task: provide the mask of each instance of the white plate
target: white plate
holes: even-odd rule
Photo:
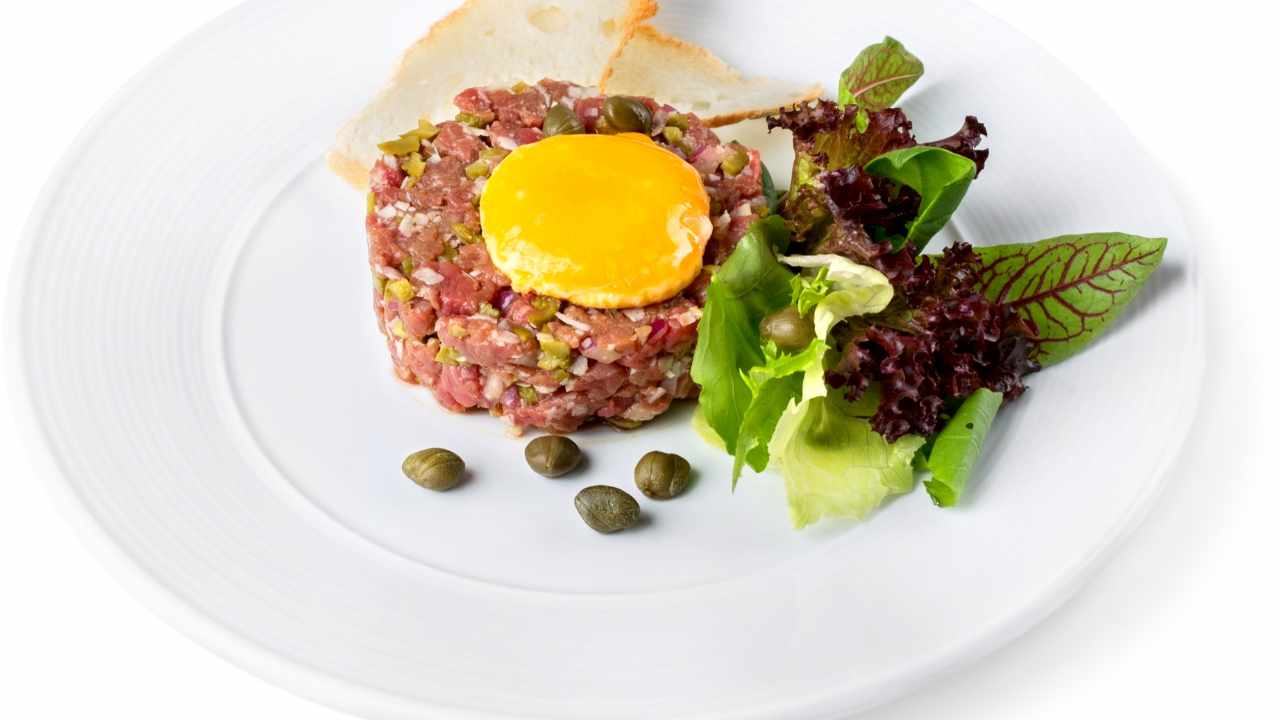
[[[830,83],[863,45],[892,33],[924,59],[929,71],[905,104],[922,139],[948,134],[971,112],[988,124],[992,157],[950,232],[978,243],[1024,241],[1066,232],[1116,229],[1171,238],[1165,266],[1117,328],[1087,354],[1031,378],[1031,391],[1000,416],[968,499],[956,510],[938,510],[917,490],[860,525],[829,523],[805,532],[791,531],[777,477],[747,478],[731,497],[727,462],[693,437],[684,410],[637,434],[589,431],[580,438],[592,461],[586,473],[552,482],[532,475],[501,424],[483,415],[453,416],[393,379],[369,309],[361,199],[325,171],[319,158],[338,124],[372,95],[397,53],[452,2],[310,3],[300,1],[248,3],[183,42],[131,83],[73,144],[33,214],[16,271],[7,338],[11,370],[59,495],[92,544],[147,602],[198,641],[294,691],[372,717],[834,717],[890,698],[1019,634],[1062,602],[1147,508],[1195,410],[1202,354],[1194,246],[1159,173],[1117,119],[1068,72],[1021,36],[967,5],[952,3],[791,4],[669,3],[659,22],[750,71]],[[579,522],[570,500],[592,481],[626,485],[635,457],[654,447],[680,451],[700,470],[688,497],[665,504],[646,503],[647,527],[617,536],[598,536]],[[423,492],[400,477],[403,454],[430,444],[453,447],[470,462],[472,480],[447,496]],[[777,175],[784,178],[786,137],[743,131],[750,142],[766,142]]]

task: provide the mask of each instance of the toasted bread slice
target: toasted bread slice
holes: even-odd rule
[[[331,169],[358,189],[368,186],[368,173],[378,156],[376,145],[416,126],[418,118],[449,119],[456,113],[451,100],[461,90],[475,86],[509,85],[519,81],[533,82],[545,77],[591,86],[600,84],[614,66],[612,61],[640,24],[658,11],[655,0],[468,0],[430,28],[429,32],[406,51],[387,85],[367,107],[341,129],[327,159]],[[475,52],[477,47],[489,46],[493,51]]]
[[[746,78],[704,48],[665,34],[650,25],[641,25],[611,63],[601,87],[604,92],[650,97],[697,114],[710,126],[721,126],[764,115],[780,108],[819,97],[823,90],[821,84],[800,88],[790,83],[764,78]]]

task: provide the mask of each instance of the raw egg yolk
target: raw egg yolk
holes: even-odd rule
[[[553,136],[517,148],[500,162],[482,190],[480,212],[483,235],[492,261],[511,280],[514,290],[536,292],[588,307],[605,308],[639,307],[671,298],[691,283],[701,271],[703,251],[710,234],[709,201],[697,170],[673,153],[640,134],[627,133],[614,135],[578,134]]]

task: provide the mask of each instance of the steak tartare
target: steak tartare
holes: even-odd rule
[[[564,433],[598,417],[624,429],[636,426],[664,412],[674,399],[693,397],[698,390],[688,375],[709,273],[730,254],[750,223],[766,211],[759,153],[735,143],[724,144],[694,115],[639,97],[652,113],[652,139],[698,169],[709,198],[713,231],[705,249],[703,274],[678,296],[654,305],[616,310],[588,308],[530,293],[518,293],[491,261],[482,236],[478,204],[488,174],[513,148],[540,140],[548,111],[558,103],[572,110],[588,134],[608,130],[601,121],[605,97],[591,88],[545,79],[533,85],[466,89],[453,100],[460,111],[454,120],[434,124],[424,120],[417,129],[380,146],[385,153],[372,168],[366,225],[374,280],[374,308],[399,378],[428,387],[443,406],[456,412],[481,407],[521,429],[529,427]]]

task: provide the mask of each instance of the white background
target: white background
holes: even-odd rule
[[[1280,472],[1270,460],[1276,441],[1278,294],[1280,283],[1280,164],[1273,20],[1267,21],[1248,2],[1166,3],[1078,0],[1070,4],[984,0],[978,3],[1039,41],[1097,90],[1166,166],[1195,236],[1180,240],[1201,243],[1210,350],[1207,383],[1195,426],[1163,496],[1149,518],[1112,561],[1066,608],[1011,646],[937,682],[923,692],[866,715],[873,720],[1161,717],[1280,717],[1274,677],[1280,645],[1280,519]],[[279,691],[193,644],[135,603],[80,546],[27,466],[9,414],[0,410],[0,566],[6,581],[0,595],[0,716],[17,718],[255,718],[329,720],[349,717]],[[111,2],[20,3],[0,21],[0,90],[6,99],[0,121],[5,171],[0,174],[0,298],[4,294],[12,248],[40,182],[83,122],[144,63],[235,2],[228,0],[118,0]],[[0,385],[0,407],[8,407],[6,388]]]

